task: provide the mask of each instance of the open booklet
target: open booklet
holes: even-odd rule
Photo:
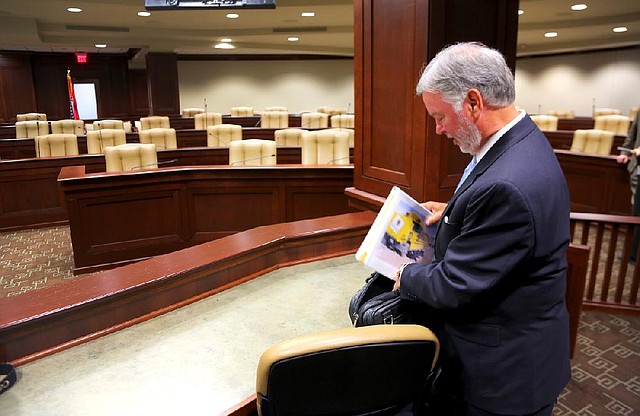
[[[385,276],[394,279],[397,271],[402,264],[410,262],[425,263],[431,262],[433,258],[433,244],[436,226],[426,226],[426,220],[433,214],[398,187],[394,186],[388,196],[361,245],[355,255],[357,260]]]

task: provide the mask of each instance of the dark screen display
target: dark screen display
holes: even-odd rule
[[[224,9],[275,9],[276,5],[276,0],[145,0],[145,8],[148,10],[173,9],[213,9],[217,8]]]

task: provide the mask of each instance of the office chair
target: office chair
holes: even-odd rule
[[[116,146],[126,144],[126,131],[119,129],[99,129],[101,130],[87,131],[87,154],[99,154],[104,153],[104,149],[108,146]]]
[[[594,129],[609,131],[613,132],[615,135],[619,135],[626,136],[630,127],[631,121],[629,117],[623,115],[617,114],[613,114],[609,115],[602,115],[595,118]]]
[[[605,115],[618,115],[622,114],[621,110],[612,108],[597,108],[594,110],[593,117],[596,118]]]
[[[229,143],[229,165],[236,166],[256,165],[269,166],[276,165],[276,144],[274,140],[252,139],[236,140]]]
[[[194,123],[195,129],[200,130],[205,130],[209,126],[223,124],[222,114],[215,112],[208,112],[206,113],[199,113],[194,116]]]
[[[80,120],[70,119],[66,119],[64,120],[58,120],[50,122],[51,129],[51,133],[58,134],[74,134],[78,136],[85,134],[85,128],[84,121]]]
[[[530,117],[538,127],[542,131],[557,131],[558,121],[558,117],[550,115],[544,115],[531,115]]]
[[[152,144],[130,143],[116,146],[108,146],[104,148],[106,167],[106,172],[128,172],[143,169],[153,169],[158,167],[156,146]]]
[[[49,125],[47,121],[27,120],[29,121],[19,121],[15,123],[16,138],[33,138],[40,135],[45,135],[49,133]]]
[[[242,140],[243,134],[242,126],[233,124],[218,124],[206,127],[207,135],[207,147],[229,147],[231,141]]]
[[[301,115],[301,128],[328,128],[329,119],[329,115],[327,113],[317,112],[308,112],[310,113],[305,113]]]
[[[265,107],[265,111],[281,111],[288,112],[288,107],[284,106],[267,106],[269,107]]]
[[[350,164],[349,140],[349,136],[347,132],[340,129],[324,129],[326,130],[310,131],[303,133],[302,138],[302,148],[301,152],[302,160],[302,164],[325,164],[346,165]]]
[[[353,129],[355,122],[355,114],[338,114],[330,116],[330,124],[332,128],[349,128]]]
[[[428,328],[417,325],[376,325],[363,327],[341,329],[310,334],[273,345],[262,354],[259,361],[256,382],[256,393],[258,416],[296,415],[301,416],[339,415],[344,416],[369,415],[419,415],[426,397],[428,381],[439,354],[439,341]]]
[[[336,108],[328,106],[322,106],[317,108],[316,112],[319,112],[327,114],[330,116],[335,115],[347,113],[347,110],[340,108]]]
[[[355,137],[355,130],[352,128],[331,128],[327,129],[323,129],[326,131],[339,131],[344,132],[348,134],[349,147],[352,148],[354,147]]]
[[[614,137],[614,133],[613,132],[596,129],[579,129],[574,131],[572,143],[570,150],[571,151],[601,155],[610,155]]]
[[[36,136],[35,139],[36,157],[56,157],[77,155],[79,154],[77,136],[74,134],[45,134],[47,135]]]
[[[140,143],[145,144],[149,144],[151,143],[156,145],[157,149],[177,149],[177,143],[176,130],[172,128],[151,128],[153,129],[143,130],[139,132],[139,139]]]
[[[288,128],[274,131],[274,138],[277,146],[281,146],[300,147],[303,133],[308,131],[307,130],[298,128]]]
[[[266,111],[262,113],[260,121],[260,126],[263,128],[288,128],[288,120],[289,114],[285,111]]]
[[[94,121],[93,124],[93,130],[108,129],[118,129],[125,130],[125,126],[123,121],[121,120],[110,120],[106,119],[108,120],[102,120]]]
[[[254,107],[242,106],[231,107],[231,111],[230,115],[233,117],[246,117],[253,116],[254,114]]]
[[[170,121],[168,116],[149,116],[140,118],[140,130],[148,130],[154,128],[170,128]]]
[[[547,112],[548,115],[552,115],[557,117],[560,118],[575,118],[575,114],[572,110],[564,109],[552,109]]]
[[[182,111],[182,117],[187,118],[192,118],[197,114],[204,113],[205,111],[204,109],[200,108],[184,108]]]
[[[27,113],[17,114],[16,117],[16,121],[47,121],[47,115],[44,113],[30,112],[32,113]]]

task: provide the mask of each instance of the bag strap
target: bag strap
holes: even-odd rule
[[[12,386],[17,380],[17,375],[14,366],[8,363],[0,363],[0,394],[1,394]]]

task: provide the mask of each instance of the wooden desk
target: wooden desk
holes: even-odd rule
[[[595,124],[595,120],[591,117],[577,117],[573,118],[558,118],[558,130],[568,130],[573,131],[579,129],[593,129]]]
[[[178,250],[259,226],[354,212],[349,203],[343,189],[353,185],[353,166],[285,165],[265,167],[231,167],[227,165],[166,168],[124,173],[85,174],[85,166],[68,166],[62,168],[58,181],[67,206],[74,255],[75,273],[83,273],[113,267],[153,256]]]

